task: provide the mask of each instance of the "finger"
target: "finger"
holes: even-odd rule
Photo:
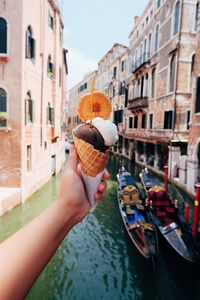
[[[98,192],[102,192],[100,193],[104,192],[107,187],[107,183],[105,181],[101,181],[98,187]]]
[[[69,149],[69,156],[67,160],[66,167],[66,169],[71,169],[75,171],[77,170],[78,160],[78,156],[74,145],[71,145]]]
[[[100,201],[104,196],[104,193],[98,192],[95,194],[95,199],[96,201]]]
[[[105,171],[103,175],[103,178],[104,180],[108,180],[110,177],[110,175],[108,171],[107,170],[106,168]]]

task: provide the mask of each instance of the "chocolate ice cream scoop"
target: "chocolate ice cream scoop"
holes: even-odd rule
[[[90,144],[94,146],[94,148],[102,152],[105,152],[109,147],[105,145],[104,140],[102,136],[98,130],[93,126],[92,126],[89,124],[80,124],[74,131],[75,136],[80,139],[81,139]]]

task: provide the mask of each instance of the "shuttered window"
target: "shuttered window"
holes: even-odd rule
[[[0,53],[2,54],[6,54],[7,52],[7,23],[5,19],[0,17]]]
[[[5,90],[1,88],[0,89],[0,127],[6,127],[7,125],[7,95]]]
[[[198,77],[197,80],[196,95],[195,111],[195,113],[199,113],[200,111],[200,77]]]
[[[28,26],[27,30],[26,31],[26,48],[25,55],[26,53],[26,58],[33,59],[35,59],[36,55],[36,42],[34,38],[32,36],[32,31],[31,26]]]

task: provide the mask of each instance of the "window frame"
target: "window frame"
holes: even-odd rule
[[[180,27],[181,11],[181,4],[180,0],[179,0],[174,4],[173,15],[172,30],[172,36],[176,36],[179,32],[180,31]],[[178,3],[179,5],[179,10],[178,21],[176,18],[176,10]]]
[[[8,56],[9,52],[9,25],[7,20],[4,16],[0,16],[0,19],[4,20],[6,23],[6,52],[0,52],[0,56],[2,57],[4,56]]]

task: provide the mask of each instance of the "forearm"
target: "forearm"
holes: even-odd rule
[[[52,205],[36,218],[0,245],[0,291],[1,299],[13,299],[13,294],[16,299],[23,299],[31,287],[58,247],[70,229],[76,222],[72,210],[66,208],[62,201],[56,200]]]

